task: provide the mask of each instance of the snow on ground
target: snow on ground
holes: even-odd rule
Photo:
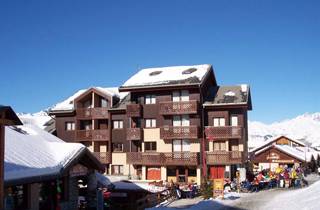
[[[144,85],[153,85],[166,84],[170,82],[171,81],[178,81],[187,79],[192,77],[196,77],[201,81],[204,76],[207,72],[211,65],[205,64],[201,65],[187,66],[175,66],[167,67],[151,68],[143,69],[141,70],[126,81],[123,85],[123,87],[135,86]],[[195,71],[190,71],[190,73],[183,73],[184,71],[190,69],[195,69]]]
[[[288,210],[286,209],[295,210],[314,210],[319,209],[320,203],[319,197],[320,191],[320,177],[314,173],[306,177],[309,183],[309,187],[297,189],[278,189],[266,190],[255,193],[229,193],[225,196],[225,200],[212,199],[210,200],[202,200],[200,197],[192,199],[183,199],[177,200],[171,203],[169,202],[165,202],[160,206],[147,209],[148,210],[225,210],[229,209],[238,210],[244,209],[253,210]]]

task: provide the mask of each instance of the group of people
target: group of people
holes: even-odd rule
[[[198,188],[197,190],[197,185],[193,183],[186,184],[184,185],[180,185],[177,183],[175,183],[171,182],[171,187],[170,185],[171,193],[171,194],[175,196],[175,197],[179,199],[182,198],[194,198],[197,194]]]
[[[273,172],[269,169],[263,170],[258,173],[254,176],[248,177],[248,178],[243,184],[242,182],[242,187],[252,192],[256,192],[263,189],[268,189],[278,187],[278,188],[301,187],[307,185],[308,185],[308,183],[304,178],[304,172],[302,168],[300,167],[296,167],[290,168],[286,166],[279,166],[281,167],[277,167]]]

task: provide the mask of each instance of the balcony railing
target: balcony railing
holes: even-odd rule
[[[77,130],[76,133],[76,139],[80,141],[105,141],[109,140],[109,135],[108,130]]]
[[[228,139],[232,138],[241,139],[243,134],[242,133],[243,129],[242,127],[234,126],[224,126],[220,127],[210,126],[206,126],[205,130],[206,138],[210,140],[221,139]]]
[[[198,137],[199,131],[199,127],[197,126],[164,126],[160,128],[160,138],[163,139],[179,139],[184,138],[193,139],[197,139]]]
[[[110,164],[111,162],[111,153],[109,152],[93,152],[93,155],[103,164]]]
[[[185,114],[196,114],[198,110],[198,102],[194,100],[190,101],[186,101],[174,102],[170,101],[166,102],[160,102],[160,108],[159,113],[162,115],[166,115]]]
[[[127,135],[127,140],[142,140],[143,132],[142,128],[128,128],[126,129]]]
[[[215,151],[213,152],[207,152],[206,155],[206,161],[208,165],[220,165],[237,164],[241,164],[242,162],[243,152],[237,151]]]
[[[104,118],[102,119],[108,118],[108,108],[104,107],[97,107],[93,108],[78,108],[76,109],[77,117],[80,118],[96,118],[94,119]]]
[[[162,165],[162,160],[161,153],[153,152],[130,152],[128,153],[127,154],[127,162],[131,164],[138,165]]]
[[[199,153],[183,152],[166,153],[150,152],[129,152],[131,153],[127,153],[127,161],[129,164],[140,165],[198,165],[199,163]]]
[[[163,153],[164,165],[180,165],[178,166],[185,165],[198,165],[199,161],[199,153],[185,152],[176,152],[172,153]]]
[[[142,108],[141,104],[128,104],[126,107],[126,113],[128,117],[141,117],[142,110],[141,106]]]

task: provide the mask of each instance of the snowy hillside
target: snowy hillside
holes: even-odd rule
[[[290,120],[287,120],[270,124],[266,124],[259,122],[252,121],[251,123],[249,120],[249,147],[254,147],[260,144],[265,140],[273,137],[281,135],[285,135],[291,138],[302,141],[313,146],[320,146],[320,113],[316,113],[310,114],[311,113],[306,113]]]

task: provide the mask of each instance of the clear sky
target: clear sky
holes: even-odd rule
[[[213,65],[218,82],[222,85],[247,83],[251,85],[253,109],[249,116],[250,120],[256,120],[264,122],[272,122],[294,117],[302,113],[319,111],[320,71],[320,1],[263,0],[259,1],[234,0],[208,1],[167,0],[155,1],[94,1],[82,0],[72,1],[20,0],[0,0],[0,104],[10,105],[18,112],[36,112],[51,106],[69,96],[78,89],[93,86],[119,86],[140,68],[176,65],[187,65],[208,63]]]

